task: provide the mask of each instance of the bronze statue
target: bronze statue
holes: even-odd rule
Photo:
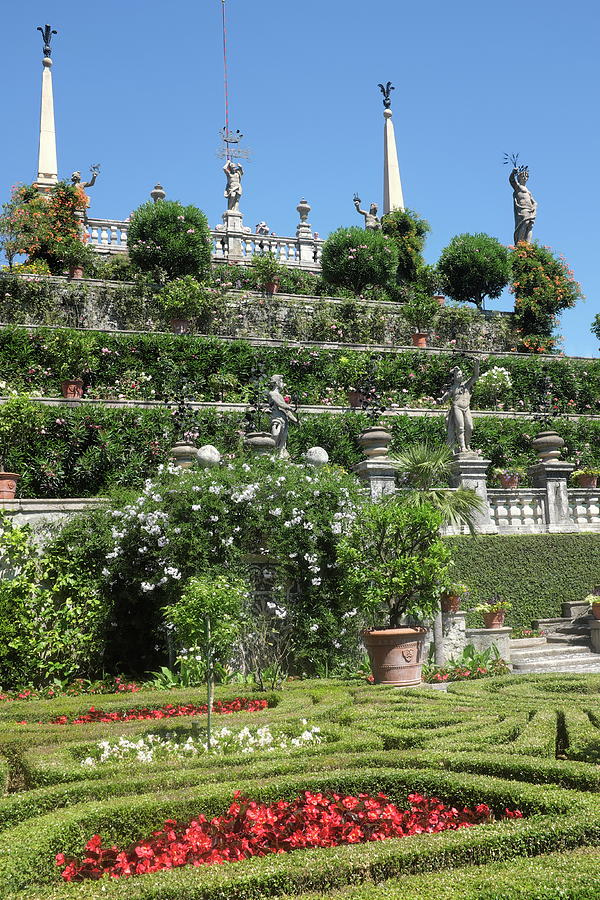
[[[472,416],[470,406],[472,390],[480,374],[480,362],[476,357],[473,373],[468,379],[464,380],[462,370],[456,365],[452,370],[453,379],[450,386],[440,399],[440,403],[448,400],[452,401],[447,416],[447,444],[462,453],[471,451],[470,445],[473,428]]]
[[[377,215],[378,207],[376,203],[372,203],[368,212],[360,208],[361,201],[357,193],[355,194],[353,199],[355,207],[358,213],[364,216],[365,220],[365,229],[370,230],[381,230],[381,222]]]
[[[44,45],[43,49],[44,57],[49,58],[51,57],[51,43],[52,35],[56,35],[57,31],[51,28],[50,24],[46,24],[44,27],[38,26],[37,29],[42,35]]]

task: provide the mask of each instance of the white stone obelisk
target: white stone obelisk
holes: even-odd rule
[[[57,157],[53,96],[52,73],[51,74],[52,59],[46,55],[43,60],[40,124],[38,166],[36,185],[40,191],[46,191],[58,182]]]
[[[394,210],[404,210],[404,203],[396,143],[391,108],[387,107],[384,110],[384,206],[383,211],[384,215]]]

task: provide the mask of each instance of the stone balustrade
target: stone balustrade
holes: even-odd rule
[[[584,530],[600,530],[600,489],[571,489],[568,491],[569,503],[569,513],[574,523]]]
[[[311,272],[319,273],[323,241],[301,233],[295,237],[284,237],[254,234],[246,231],[237,232],[221,229],[211,230],[212,254],[213,261],[243,265],[250,264],[254,256],[272,253],[281,264]],[[95,251],[101,254],[117,254],[127,252],[128,222],[108,219],[88,218],[84,227],[88,237],[88,245]]]
[[[513,532],[524,533],[536,532],[544,530],[546,493],[543,489],[520,489],[516,490],[496,489],[488,489],[487,494],[490,507],[492,520],[496,525],[499,533],[509,533]]]

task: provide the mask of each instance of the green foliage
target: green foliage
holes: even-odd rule
[[[557,339],[552,337],[560,311],[571,308],[583,297],[580,287],[563,257],[557,258],[548,247],[520,242],[511,252],[510,258],[512,273],[511,290],[515,296],[515,323],[522,336],[519,349],[536,352],[546,352],[556,346]]]
[[[162,288],[157,297],[157,305],[164,320],[179,319],[197,319],[199,328],[204,331],[204,323],[210,321],[210,315],[211,301],[207,293],[206,286],[197,281],[193,276],[188,275],[181,278],[177,278],[169,282]]]
[[[481,307],[485,298],[497,299],[508,283],[510,276],[510,263],[507,249],[495,238],[483,233],[463,234],[456,236],[442,252],[438,265],[444,291],[449,297],[458,302],[471,302]]]
[[[398,254],[395,244],[380,231],[362,229],[357,227],[339,229],[331,234],[324,243],[321,262],[323,279],[336,287],[349,288],[358,296],[368,287],[385,288],[393,279],[398,263]]]
[[[429,223],[415,212],[410,210],[394,210],[382,217],[381,225],[383,234],[389,237],[395,245],[398,255],[398,263],[396,273],[397,284],[411,284],[416,281],[419,270],[424,266],[423,251],[427,234],[431,230]]]
[[[440,307],[434,297],[427,293],[417,288],[412,291],[409,300],[402,306],[402,314],[406,321],[418,332],[428,332],[433,328],[440,311]]]
[[[600,536],[593,534],[542,534],[513,536],[481,535],[474,538],[455,537],[446,539],[452,549],[456,573],[470,587],[470,596],[465,606],[475,606],[478,602],[490,599],[496,594],[513,604],[507,616],[507,623],[513,625],[530,626],[533,620],[556,617],[562,615],[561,602],[581,601],[597,583],[600,563]]]
[[[450,552],[438,536],[442,518],[432,507],[422,506],[414,508],[392,501],[366,505],[359,513],[350,536],[343,540],[338,549],[338,560],[343,570],[348,594],[375,627],[399,627],[404,616],[408,615],[422,622],[437,612],[441,582],[447,580]],[[385,608],[389,621],[384,624],[380,618]]]
[[[483,651],[477,651],[473,644],[468,644],[458,657],[452,657],[442,666],[437,666],[429,663],[423,666],[423,681],[430,683],[461,681],[468,679],[473,680],[485,677],[508,674],[509,668],[506,662],[500,658],[498,649],[495,644]]]
[[[156,203],[150,201],[142,205],[132,214],[128,232],[128,252],[132,261],[142,272],[151,274],[160,281],[179,278],[190,275],[204,281],[210,276],[211,254],[210,233],[206,216],[195,206],[185,206],[175,201],[164,200]]]
[[[285,274],[286,267],[280,264],[273,253],[269,252],[254,255],[251,262],[252,277],[255,285],[260,290],[265,291],[275,285],[280,285],[282,276]]]

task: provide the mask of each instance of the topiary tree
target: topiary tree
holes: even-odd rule
[[[511,291],[515,296],[515,324],[520,334],[520,349],[541,352],[553,349],[558,340],[552,336],[560,311],[573,307],[577,301],[583,297],[580,286],[575,280],[572,272],[563,258],[557,258],[548,247],[519,242],[510,255],[512,274]]]
[[[191,274],[200,280],[208,279],[210,273],[211,255],[210,233],[206,216],[195,206],[184,206],[177,201],[163,201],[155,202],[149,201],[138,208],[132,215],[128,232],[129,255],[133,263],[143,272],[151,274],[160,281],[168,280]]]
[[[394,210],[382,217],[381,223],[383,233],[393,241],[398,254],[398,264],[396,274],[396,279],[399,284],[416,282],[417,273],[424,264],[423,253],[426,237],[431,229],[429,223],[415,212],[410,210]]]
[[[394,242],[380,231],[362,229],[358,227],[337,229],[324,243],[321,262],[323,279],[334,287],[348,288],[358,295],[367,287],[384,288],[394,279],[398,264],[398,252]]]
[[[443,251],[437,266],[444,292],[452,299],[458,302],[470,302],[481,308],[486,297],[497,298],[509,282],[510,274],[510,263],[508,251],[497,239],[483,233],[463,234],[454,237],[450,243]]]

